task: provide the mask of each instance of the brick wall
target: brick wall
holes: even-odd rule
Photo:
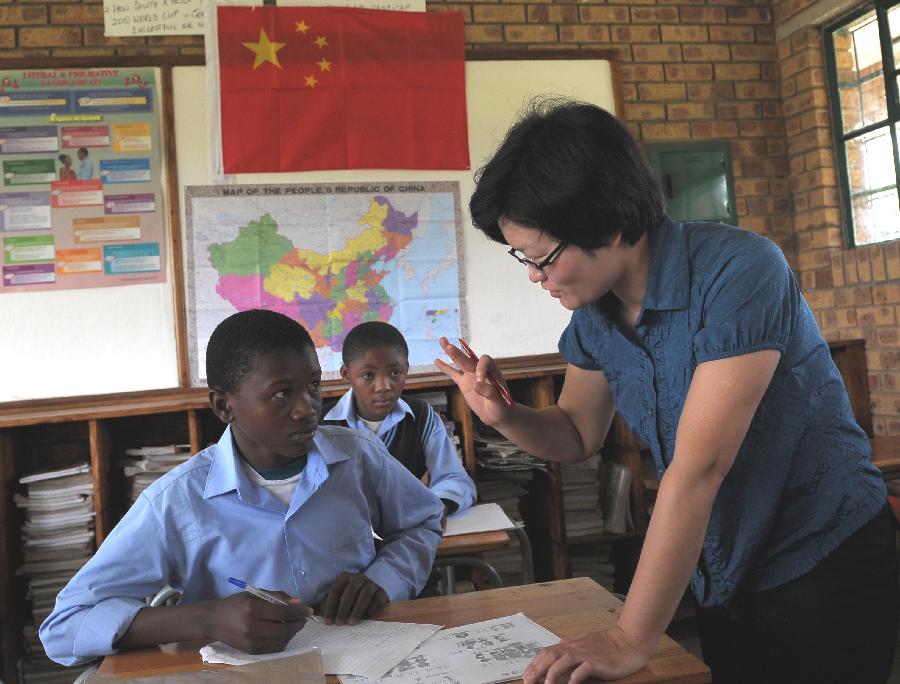
[[[793,260],[794,251],[787,174],[786,149],[771,12],[768,0],[684,0],[677,2],[643,0],[614,4],[599,2],[430,2],[429,11],[461,11],[465,15],[467,44],[475,50],[587,48],[612,48],[621,59],[625,118],[635,136],[647,141],[722,138],[732,140],[739,224],[776,239]],[[101,2],[0,2],[0,57],[195,54],[203,51],[200,37],[132,38],[104,38]]]
[[[794,201],[797,248],[796,266],[804,293],[815,313],[826,337],[837,339],[865,338],[867,359],[876,435],[900,434],[900,331],[897,324],[900,313],[900,244],[896,241],[846,250],[830,118],[822,34],[818,28],[804,27],[777,41],[785,120],[787,130],[790,189]],[[786,0],[773,5],[776,28],[813,2]]]
[[[615,3],[583,1],[459,2],[428,2],[429,11],[462,11],[466,20],[466,38],[470,49],[484,51],[600,48],[614,50],[620,61],[625,118],[632,133],[643,141],[726,138],[732,142],[739,224],[778,241],[798,272],[802,286],[827,336],[837,338],[866,337],[876,424],[878,434],[900,433],[900,337],[896,325],[900,301],[900,255],[897,243],[851,250],[844,249],[828,114],[820,35],[816,29],[802,29],[776,45],[775,29],[816,0],[637,0]],[[101,2],[0,1],[0,58],[42,56],[162,55],[202,53],[200,37],[104,38]]]

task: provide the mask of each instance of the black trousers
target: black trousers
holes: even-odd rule
[[[704,660],[711,667],[713,684],[801,684],[805,682],[820,684],[884,684],[891,672],[898,628],[898,565],[895,536],[896,523],[892,511],[887,506],[807,574],[773,589],[736,598],[726,606],[707,608],[696,607]]]

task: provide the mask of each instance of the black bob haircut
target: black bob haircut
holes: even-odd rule
[[[469,203],[473,224],[494,241],[507,244],[499,228],[500,223],[510,221],[545,232],[556,239],[587,250],[608,245],[619,232],[628,244],[635,244],[647,230],[658,225],[664,215],[664,203],[658,183],[635,141],[621,123],[606,111],[594,105],[563,99],[534,100],[507,134],[500,147],[476,175],[476,188]]]
[[[352,361],[365,354],[368,350],[378,347],[392,347],[401,352],[405,358],[408,358],[409,352],[407,343],[401,332],[393,326],[387,323],[379,321],[370,321],[358,325],[350,331],[344,341],[342,348],[342,361],[345,366],[349,366]]]
[[[237,391],[243,378],[250,372],[261,357],[286,349],[294,349],[302,353],[309,349],[315,350],[314,343],[307,330],[296,321],[280,313],[268,310],[252,309],[233,314],[218,324],[208,342],[206,354],[206,369],[207,383],[210,388],[233,393]]]

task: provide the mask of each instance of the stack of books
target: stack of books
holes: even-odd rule
[[[572,577],[587,577],[592,579],[609,591],[613,591],[615,584],[615,566],[612,560],[613,544],[612,537],[603,540],[570,544],[569,549],[569,555]]]
[[[452,442],[461,461],[463,461],[460,438],[457,432],[456,422],[449,418],[447,394],[444,392],[422,392],[414,395],[415,398],[430,405],[436,411],[448,433]]]
[[[126,449],[126,458],[121,460],[116,464],[121,468],[128,484],[127,490],[130,504],[133,504],[144,490],[157,479],[191,457],[190,445],[181,444],[164,446],[151,446]]]
[[[56,596],[93,553],[95,537],[94,528],[93,483],[89,465],[85,463],[66,468],[37,473],[23,477],[18,481],[27,488],[27,494],[15,494],[14,503],[25,512],[25,520],[22,531],[23,561],[16,574],[26,576],[28,583],[26,597],[32,603],[32,621],[23,629],[24,656],[19,663],[20,678],[25,683],[72,682],[72,670],[57,665],[47,658],[37,636],[38,627],[54,608]]]
[[[478,471],[477,477],[479,501],[497,503],[512,521],[521,521],[520,500],[528,492],[535,470],[547,470],[546,463],[523,451],[495,431],[478,423],[475,435],[475,452]],[[519,540],[513,535],[511,547],[505,550],[485,552],[482,558],[496,569],[505,586],[522,584],[522,559]]]
[[[566,532],[569,543],[579,543],[593,538],[595,539],[604,532],[604,518],[600,503],[600,487],[599,476],[600,456],[598,454],[580,463],[561,464],[561,474]]]

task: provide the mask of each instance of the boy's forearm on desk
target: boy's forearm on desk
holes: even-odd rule
[[[115,644],[116,648],[128,648],[147,647],[165,643],[188,641],[212,640],[216,638],[213,633],[212,602],[206,601],[193,604],[152,608],[146,608],[138,612],[128,629]]]

